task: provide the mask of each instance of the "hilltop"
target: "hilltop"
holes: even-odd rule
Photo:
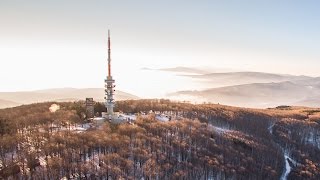
[[[15,102],[6,100],[0,99],[0,109],[4,108],[17,106],[21,104]]]
[[[191,104],[166,100],[131,100],[117,102],[116,110],[126,113],[137,113],[138,117],[134,123],[117,125],[106,123],[99,128],[92,127],[80,132],[74,130],[76,126],[89,127],[87,121],[80,116],[84,111],[82,103],[57,103],[61,108],[53,114],[48,110],[52,103],[41,103],[0,110],[0,127],[1,158],[0,177],[9,177],[10,173],[17,174],[11,177],[17,178],[23,176],[40,179],[44,176],[50,178],[84,178],[107,177],[114,179],[148,179],[208,179],[212,178],[225,179],[277,179],[285,177],[297,179],[319,179],[320,166],[319,162],[320,144],[319,140],[320,132],[320,109],[314,108],[283,106],[267,109],[256,109],[242,108],[213,104]],[[171,116],[172,120],[168,122],[157,121],[152,113],[148,116],[139,116],[138,114],[145,114],[151,110]],[[23,170],[21,162],[26,164]]]

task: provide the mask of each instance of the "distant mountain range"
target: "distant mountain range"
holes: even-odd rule
[[[190,74],[188,73],[195,74],[201,74],[208,73],[208,71],[200,69],[195,68],[183,67],[174,67],[172,68],[166,68],[158,69],[156,70],[164,71],[175,72],[179,73],[183,73]]]
[[[104,101],[104,89],[100,88],[88,88],[84,89],[68,88],[58,88],[56,89],[51,89],[32,91],[10,92],[0,92],[0,108],[4,108],[16,106],[24,104],[28,104],[32,103],[50,101],[72,101],[85,100],[86,97],[92,97],[96,101]],[[115,99],[117,100],[138,99],[140,98],[136,96],[125,92],[119,91],[115,91]]]
[[[11,101],[0,99],[0,109],[8,107],[12,107],[17,106],[20,104],[12,101]]]
[[[164,68],[154,69],[146,67],[140,69],[143,70],[149,70],[162,71],[178,73],[178,74],[181,73],[187,75],[201,75],[211,73],[215,73],[228,72],[232,71],[231,69],[221,68],[201,68],[187,67],[180,66],[176,67]]]
[[[304,76],[298,76],[282,74],[277,74],[258,72],[228,72],[224,73],[215,73],[196,75],[186,75],[186,76],[197,79],[211,86],[211,88],[216,87],[222,87],[229,86],[246,84],[255,83],[269,83],[274,82],[295,81],[301,81],[312,79],[312,77]]]
[[[241,85],[230,86],[218,88],[214,88],[200,91],[181,91],[174,93],[168,95],[172,96],[187,96],[191,99],[200,99],[204,101],[229,105],[249,107],[257,107],[261,108],[272,107],[282,105],[293,105],[316,106],[320,106],[320,90],[318,87],[308,86],[297,84],[292,82],[286,81],[287,82],[273,83],[256,83]]]
[[[298,105],[316,107],[320,107],[320,77],[298,76],[282,74],[277,74],[257,72],[226,72],[222,73],[214,73],[195,75],[184,75],[196,79],[206,84],[208,88],[203,90],[198,89],[192,90],[181,91],[168,94],[168,97],[175,99],[184,99],[196,102],[206,102],[217,103],[235,106],[264,108],[282,105]]]
[[[258,72],[218,72],[219,69],[214,69],[210,72],[216,73],[207,73],[211,70],[204,70],[195,68],[183,67],[176,67],[172,68],[155,69],[143,68],[145,70],[152,70],[168,72],[176,72],[178,76],[183,76],[191,78],[196,81],[203,83],[203,87],[208,87],[204,90],[197,87],[193,89],[186,89],[183,91],[173,92],[168,94],[167,98],[181,100],[187,100],[193,102],[207,102],[224,104],[234,106],[262,108],[272,107],[282,105],[294,105],[316,107],[320,107],[320,77],[298,76],[283,74],[277,74]],[[11,107],[23,104],[48,101],[74,101],[83,100],[87,97],[91,97],[98,101],[103,101],[104,91],[102,88],[88,88],[84,89],[66,88],[61,88],[57,89],[51,89],[34,91],[16,92],[0,92],[0,108]],[[120,91],[116,91],[116,100],[139,99],[137,96]]]

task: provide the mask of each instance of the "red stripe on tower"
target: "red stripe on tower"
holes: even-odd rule
[[[110,34],[110,30],[108,30],[108,76],[111,77],[111,47]]]

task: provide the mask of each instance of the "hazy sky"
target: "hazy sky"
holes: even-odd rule
[[[0,91],[9,91],[26,90],[61,87],[102,87],[104,77],[106,73],[107,39],[107,29],[111,28],[113,71],[119,89],[129,91],[138,91],[133,87],[140,85],[134,75],[142,67],[158,68],[180,66],[213,67],[229,68],[243,70],[320,76],[320,1],[314,0],[271,0],[265,1],[255,0],[198,0],[163,0],[159,1],[141,0],[32,0],[0,0]],[[144,82],[149,82],[153,80],[145,77]]]

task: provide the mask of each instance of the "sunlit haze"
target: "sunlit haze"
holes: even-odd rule
[[[52,1],[34,0],[25,1],[11,0],[0,0],[0,58],[1,62],[0,71],[0,91],[20,91],[53,88],[71,87],[78,88],[103,87],[105,77],[107,73],[107,30],[111,29],[112,57],[113,76],[116,81],[117,89],[134,94],[141,97],[162,97],[166,94],[178,90],[184,90],[203,89],[202,85],[190,79],[167,72],[145,70],[141,68],[150,68],[155,69],[182,66],[210,69],[232,69],[236,71],[254,71],[298,75],[319,76],[320,56],[320,23],[319,1],[280,1],[276,0],[268,1],[181,1],[153,1],[141,0],[133,1],[71,0],[67,1],[59,0]]]

